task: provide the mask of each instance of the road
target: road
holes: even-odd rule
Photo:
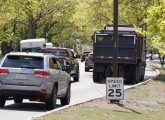
[[[106,88],[105,84],[94,84],[92,80],[92,71],[90,72],[84,72],[84,61],[82,64],[80,61],[80,82],[78,82],[72,83],[71,90],[72,94],[71,95],[71,103],[69,104],[74,104],[79,103],[92,99],[104,96],[106,95]],[[0,120],[26,120],[33,117],[37,116],[46,112],[47,112],[43,103],[35,102],[29,102],[28,100],[24,100],[22,104],[13,104],[15,103],[11,100],[6,102],[5,108],[0,109]],[[146,80],[150,78],[154,78],[157,74],[155,70],[151,68],[147,68],[146,70],[145,79]],[[132,86],[124,85],[125,89]],[[58,100],[58,107],[61,107]]]

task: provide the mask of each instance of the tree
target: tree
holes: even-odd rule
[[[162,62],[162,68],[164,65],[164,60],[165,56],[164,58],[165,52],[165,2],[163,1],[159,1],[158,4],[152,7],[148,10],[148,15],[145,21],[147,25],[147,31],[144,32],[147,36],[149,40],[150,44],[150,45],[152,48],[157,50],[159,52],[157,53],[161,53],[163,54],[163,58],[162,60],[160,56],[160,58],[161,64]]]
[[[0,18],[1,28],[6,28],[6,30],[2,29],[0,31],[3,33],[10,30],[9,35],[12,36],[12,39],[17,39],[18,41],[22,39],[33,38],[41,37],[48,38],[50,42],[52,40],[54,36],[59,36],[59,32],[70,30],[66,28],[73,28],[73,26],[70,26],[70,17],[71,19],[73,12],[74,14],[75,1],[73,0],[41,0],[13,0],[5,0],[1,7],[2,8],[0,12],[3,12],[5,18],[9,18],[3,24],[3,17],[1,20]],[[14,15],[8,14],[11,10]],[[68,35],[64,34],[60,36],[66,36]],[[66,32],[64,33],[71,34],[70,32]],[[7,39],[4,36],[3,39]],[[3,7],[4,9],[5,7],[5,13],[4,11]]]

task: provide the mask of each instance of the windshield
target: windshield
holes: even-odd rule
[[[60,56],[67,57],[69,56],[67,52],[67,50],[59,49],[43,49],[42,48],[41,53],[50,53],[56,56]]]
[[[5,59],[2,65],[2,67],[7,67],[20,68],[24,68],[39,69],[43,69],[43,59],[42,57],[26,56],[20,56],[12,55],[8,55]]]
[[[23,47],[22,52],[38,52],[42,49],[39,47],[35,47],[37,48],[24,48]]]

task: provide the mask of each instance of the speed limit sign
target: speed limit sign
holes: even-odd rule
[[[106,80],[106,96],[108,100],[120,100],[124,99],[124,78],[122,77],[107,77]]]

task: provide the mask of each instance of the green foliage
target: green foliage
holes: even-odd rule
[[[148,10],[148,15],[145,21],[147,24],[147,29],[146,33],[149,39],[151,47],[156,49],[161,53],[165,54],[165,3],[163,0],[162,3],[158,5],[156,5],[152,7]]]
[[[68,37],[72,36],[71,29],[74,29],[75,25],[71,23],[71,19],[75,9],[75,6],[74,8],[76,2],[73,0],[22,0],[4,0],[1,5],[0,8],[0,13],[3,13],[0,17],[0,30],[1,40],[14,40],[12,41],[19,40],[29,38],[35,38],[42,37],[46,38],[50,41],[56,42],[56,40],[63,40],[67,41]]]
[[[21,39],[32,38],[45,37],[48,41],[57,42],[74,43],[76,39],[80,39],[82,43],[86,43],[90,44],[92,32],[92,30],[97,29],[102,29],[105,24],[113,24],[113,0],[0,0],[0,42],[5,41],[20,41]],[[147,31],[141,31],[146,35],[148,39],[150,44],[148,44],[150,48],[154,48],[158,49],[160,53],[165,53],[164,49],[165,43],[165,19],[165,4],[164,0],[119,0],[119,24],[132,24],[138,27],[142,26],[147,25]]]

